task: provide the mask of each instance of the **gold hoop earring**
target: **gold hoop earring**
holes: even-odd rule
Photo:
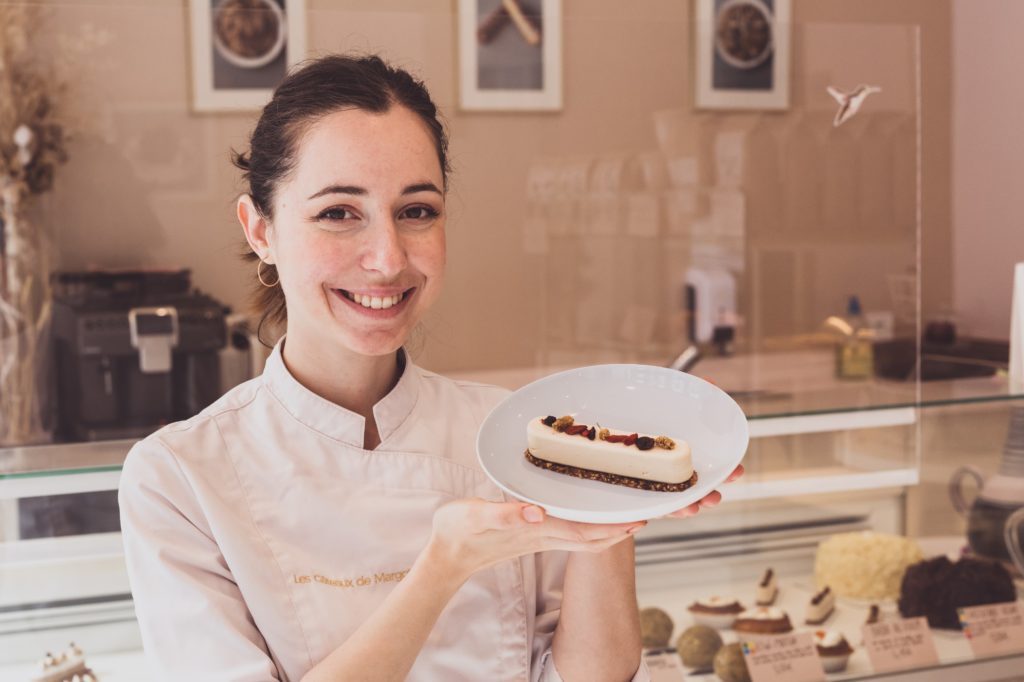
[[[257,266],[257,276],[259,281],[264,287],[271,288],[279,283],[280,277],[278,274],[278,279],[272,283],[268,283],[264,281],[261,270],[264,260],[260,259]]]

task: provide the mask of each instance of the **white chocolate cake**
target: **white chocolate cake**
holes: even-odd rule
[[[537,466],[560,473],[648,490],[669,491],[680,491],[692,486],[696,481],[689,445],[684,441],[663,436],[653,437],[575,423],[572,417],[557,418],[549,416],[531,419],[527,426],[527,459]]]
[[[836,602],[834,594],[827,585],[825,588],[813,596],[808,604],[805,620],[805,623],[811,625],[819,625],[825,622],[834,611]]]
[[[921,549],[913,540],[898,536],[868,531],[855,531],[834,535],[820,544],[817,551],[815,565],[816,584],[820,588],[828,585],[837,596],[871,600],[899,598],[903,576],[907,567],[924,559]]]
[[[769,568],[766,571],[761,581],[757,586],[755,598],[756,604],[760,606],[769,606],[774,604],[779,590],[776,576],[775,575],[773,569]]]

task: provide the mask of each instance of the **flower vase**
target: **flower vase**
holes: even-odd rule
[[[22,193],[17,184],[0,180],[0,222],[3,237],[0,241],[0,448],[52,442],[53,410],[51,332],[50,270],[51,250],[44,234],[33,226],[26,214]]]

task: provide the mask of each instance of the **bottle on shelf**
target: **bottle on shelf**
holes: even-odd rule
[[[851,295],[848,300],[846,315],[842,317],[833,316],[826,319],[826,325],[842,334],[835,348],[835,372],[837,377],[843,379],[860,379],[869,378],[873,373],[873,348],[872,343],[873,333],[864,316],[859,298],[855,295]]]

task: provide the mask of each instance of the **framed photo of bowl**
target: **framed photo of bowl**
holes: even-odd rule
[[[730,109],[785,110],[789,105],[790,34],[791,28],[791,0],[696,0],[695,33],[695,104],[698,109]]]
[[[247,111],[261,108],[268,102],[275,87],[287,74],[289,67],[305,58],[305,13],[304,0],[190,0],[193,110],[201,112],[226,111]]]

